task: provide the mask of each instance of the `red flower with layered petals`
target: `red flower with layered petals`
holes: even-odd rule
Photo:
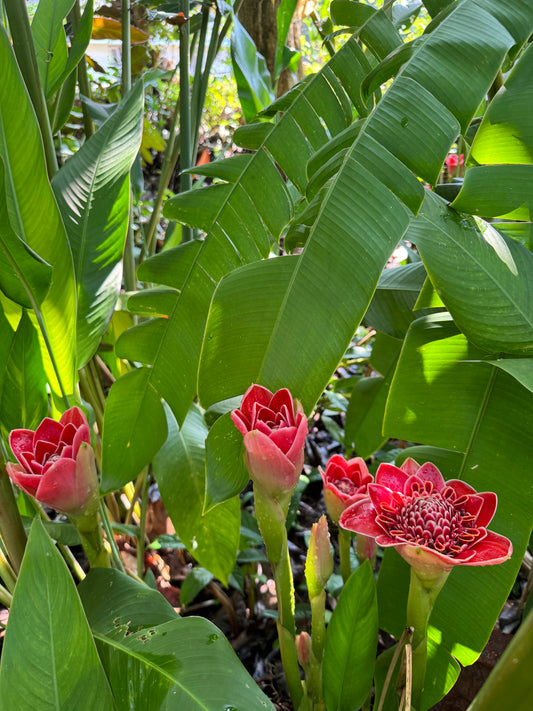
[[[368,497],[358,501],[344,511],[340,519],[340,526],[376,539],[378,545],[395,548],[412,566],[420,569],[437,568],[450,570],[454,565],[488,565],[500,563],[510,558],[513,546],[507,538],[486,528],[496,511],[497,495],[490,492],[478,493],[468,484],[460,480],[445,481],[435,465],[427,463],[419,467],[410,459],[410,464],[401,468],[388,464],[381,464],[377,472],[375,482],[368,485]]]
[[[9,438],[10,447],[18,463],[6,463],[6,469],[12,481],[25,492],[42,503],[71,516],[78,516],[84,513],[90,501],[92,507],[97,506],[98,498],[98,484],[94,461],[94,454],[90,444],[90,432],[87,420],[80,408],[72,407],[63,414],[59,422],[49,418],[43,419],[36,431],[24,429],[16,429],[11,432]]]
[[[367,485],[373,481],[373,477],[369,472],[365,462],[361,457],[353,458],[347,461],[340,455],[333,455],[327,463],[325,471],[319,468],[322,477],[324,488],[324,497],[328,513],[334,523],[338,523],[340,516],[345,509],[356,501],[367,496]]]
[[[252,385],[243,396],[240,409],[232,411],[231,417],[235,425],[243,435],[245,450],[245,460],[252,479],[267,493],[273,497],[291,491],[298,481],[303,465],[305,440],[308,430],[307,420],[300,403],[293,400],[291,393],[286,389],[279,390],[274,394],[264,386]]]

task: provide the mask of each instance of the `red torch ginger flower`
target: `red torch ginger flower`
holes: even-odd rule
[[[244,439],[246,465],[253,481],[270,496],[275,498],[292,490],[298,481],[303,465],[305,440],[308,430],[307,420],[299,401],[294,401],[288,389],[280,389],[274,394],[264,386],[252,385],[243,396],[240,409],[232,411],[231,417],[235,425],[243,435]]]
[[[510,558],[513,544],[505,537],[486,529],[496,510],[497,496],[490,492],[478,493],[468,484],[460,480],[445,481],[435,465],[427,463],[419,467],[411,460],[401,468],[388,464],[381,464],[377,472],[375,482],[368,485],[368,497],[358,501],[344,511],[340,519],[340,526],[376,539],[378,545],[395,548],[414,568],[428,571],[432,569],[450,570],[455,565],[488,565],[500,563]]]
[[[340,516],[345,509],[356,501],[367,496],[367,487],[373,480],[364,460],[359,457],[347,460],[340,455],[333,455],[327,463],[325,471],[319,468],[322,477],[324,488],[324,497],[328,514],[334,523],[338,523]]]
[[[90,445],[90,432],[86,417],[79,407],[72,407],[63,414],[59,422],[49,418],[43,419],[36,431],[24,429],[16,429],[11,432],[9,438],[10,447],[19,463],[6,463],[6,469],[13,482],[28,494],[44,504],[73,517],[95,512],[98,504],[98,484],[94,460],[94,453]]]

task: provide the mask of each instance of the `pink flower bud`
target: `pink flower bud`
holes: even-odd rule
[[[312,525],[306,562],[305,572],[308,587],[309,597],[311,600],[321,594],[326,584],[333,572],[334,564],[326,516],[321,516],[318,522]]]
[[[363,459],[359,457],[347,461],[340,455],[333,455],[328,462],[325,471],[319,469],[322,476],[324,488],[324,497],[328,513],[332,521],[337,524],[340,516],[345,509],[360,498],[367,495],[367,486],[374,480]]]
[[[312,641],[310,635],[304,631],[295,636],[295,641],[298,659],[299,663],[305,671],[309,668],[312,661]]]
[[[240,409],[232,411],[231,417],[235,425],[243,435],[245,450],[245,460],[252,479],[269,497],[276,498],[290,492],[297,484],[303,465],[305,440],[308,430],[307,420],[299,401],[294,401],[290,392],[286,389],[278,390],[275,394],[260,385],[252,385],[243,397]]]
[[[98,483],[94,455],[90,442],[90,432],[86,417],[79,407],[73,407],[66,411],[58,422],[46,417],[40,424],[36,431],[21,429],[13,430],[9,437],[10,448],[19,463],[6,463],[6,469],[9,476],[17,486],[40,502],[73,518],[96,512],[98,505]]]

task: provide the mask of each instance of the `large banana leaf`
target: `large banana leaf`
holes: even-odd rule
[[[39,72],[45,96],[49,96],[51,87],[57,83],[57,79],[61,75],[67,60],[67,49],[65,33],[63,27],[63,22],[73,5],[73,0],[40,0],[32,22],[32,35]]]
[[[2,80],[0,84],[0,155],[4,162],[7,209],[12,231],[53,268],[51,285],[40,306],[39,320],[43,331],[43,357],[48,378],[54,392],[60,392],[59,377],[64,393],[74,392],[75,372],[76,291],[72,257],[61,217],[46,172],[41,136],[35,115],[8,38],[4,29],[0,27],[0,65],[2,69]]]
[[[122,269],[122,257],[129,215],[130,189],[129,171],[140,145],[142,130],[143,87],[139,81],[101,127],[61,169],[53,178],[52,184],[66,227],[73,254],[78,292],[77,325],[77,367],[84,365],[94,353],[111,317],[121,287]]]

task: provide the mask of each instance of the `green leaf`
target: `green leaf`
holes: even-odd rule
[[[234,425],[228,412],[217,419],[210,429],[206,442],[206,494],[205,507],[206,511],[240,493],[249,481],[249,474],[244,463],[242,435]]]
[[[66,37],[63,27],[63,22],[73,5],[73,0],[40,0],[31,24],[31,28],[38,68],[45,96],[49,97],[52,93],[50,89],[57,84],[56,80],[62,72],[66,63],[67,57]]]
[[[9,298],[27,308],[31,308],[33,304],[40,305],[48,292],[52,276],[52,268],[36,254],[25,242],[21,240],[13,230],[10,223],[6,198],[4,164],[0,155],[0,288]]]
[[[408,332],[391,388],[385,421],[385,434],[391,436],[457,451],[452,478],[462,478],[479,491],[494,491],[498,497],[498,508],[489,528],[511,539],[514,549],[513,559],[503,564],[481,568],[456,567],[438,597],[430,621],[430,636],[441,644],[464,665],[473,663],[485,646],[495,621],[514,582],[530,534],[533,491],[528,472],[528,463],[533,442],[532,429],[525,423],[533,409],[533,394],[500,368],[466,361],[481,360],[484,354],[468,342],[448,317],[438,314],[415,321]]]
[[[402,43],[397,31],[391,21],[382,9],[378,10],[372,6],[347,0],[333,0],[330,7],[334,23],[348,25],[355,32],[374,54],[378,59],[382,59]]]
[[[418,247],[429,275],[438,293],[452,314],[458,326],[476,346],[492,352],[512,352],[530,351],[533,347],[533,314],[531,310],[533,295],[533,254],[515,241],[504,237],[490,225],[458,214],[437,197],[428,193],[419,217],[411,223],[408,236]]]
[[[485,217],[498,217],[509,220],[521,220],[530,221],[532,217],[533,204],[529,187],[533,179],[533,165],[519,165],[501,165],[479,166],[467,170],[464,181],[462,190],[452,204],[454,209]]]
[[[165,406],[168,428],[168,438],[154,458],[153,471],[164,505],[178,535],[189,551],[200,564],[227,585],[229,577],[235,565],[240,535],[240,507],[238,497],[233,497],[204,514],[204,504],[206,484],[205,461],[205,442],[208,431],[200,409],[196,406],[192,407],[180,429],[170,409]]]
[[[61,169],[54,177],[52,183],[66,227],[73,254],[78,290],[77,332],[78,366],[84,365],[94,353],[112,315],[121,285],[123,252],[129,214],[130,192],[129,171],[140,144],[142,127],[143,84],[139,81],[103,125]]]
[[[138,280],[166,285],[181,291],[187,279],[188,274],[202,246],[201,240],[191,240],[171,249],[165,250],[147,259],[141,263],[137,271]]]
[[[369,563],[365,561],[349,578],[342,592],[327,629],[323,663],[323,676],[324,694],[328,711],[352,711],[361,707],[371,690],[378,637],[378,627],[376,593],[373,574]]]
[[[173,608],[160,593],[133,579],[127,575],[115,569],[93,568],[78,586],[78,592],[89,623],[93,631],[103,634],[107,634],[119,629],[130,634],[146,627],[152,627],[176,619],[178,615]]]
[[[42,420],[48,413],[48,398],[46,388],[46,379],[39,347],[39,339],[34,327],[27,314],[24,310],[13,339],[9,339],[10,347],[0,388],[0,416],[1,430],[4,437],[13,429],[24,428],[35,430]]]
[[[31,530],[15,592],[2,653],[0,668],[0,705],[6,709],[20,708],[22,698],[24,706],[42,710],[89,709],[108,711],[114,707],[112,696],[93,641],[74,583],[65,563],[45,532],[40,519],[36,518]]]
[[[239,21],[236,14],[232,13],[233,19],[233,27],[231,37],[231,55],[239,96],[245,118],[248,122],[262,109],[269,105],[275,98],[272,90],[271,81],[264,57],[259,53],[251,37]]]
[[[118,708],[124,710],[133,708],[154,711],[164,708],[173,711],[218,711],[222,708],[246,709],[246,711],[274,711],[272,705],[245,670],[226,638],[213,624],[203,618],[189,617],[174,620],[141,630],[138,634],[125,634],[121,628],[104,633],[95,632],[99,650],[114,693]]]
[[[88,0],[82,15],[78,29],[71,41],[70,51],[62,72],[54,77],[49,76],[48,96],[53,94],[73,72],[81,60],[85,61],[85,53],[90,41],[92,32],[93,16],[93,0]]]
[[[113,384],[108,397],[104,415],[102,442],[102,467],[101,490],[104,494],[119,488],[136,477],[152,459],[167,437],[167,425],[163,407],[157,394],[149,382],[150,370],[143,368],[131,371]],[[124,402],[139,403],[139,407],[124,407]]]
[[[469,707],[469,711],[498,711],[504,708],[511,708],[516,711],[526,711],[529,707],[529,690],[531,686],[531,672],[530,661],[533,655],[533,611],[528,616],[522,623],[485,683]]]
[[[75,372],[75,329],[76,293],[72,257],[61,217],[47,176],[40,132],[34,112],[9,41],[4,29],[0,27],[0,64],[2,68],[2,80],[0,84],[0,155],[4,161],[6,195],[12,230],[41,258],[53,267],[55,276],[40,308],[54,363],[43,342],[41,345],[47,376],[54,393],[59,391],[56,372],[60,377],[64,391],[70,393],[74,392]],[[24,141],[20,136],[20,126],[24,126]],[[46,216],[46,229],[43,229],[43,216]]]
[[[185,608],[213,579],[213,573],[201,567],[194,567],[184,580],[180,588],[180,602]]]
[[[485,361],[507,372],[526,388],[531,392],[533,392],[533,359],[529,358],[511,359],[513,358],[499,358],[501,359]]]

